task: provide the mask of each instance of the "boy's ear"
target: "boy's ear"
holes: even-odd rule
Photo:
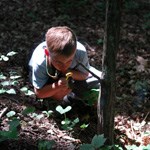
[[[49,51],[46,47],[44,50],[45,51],[45,55],[48,56],[49,56]]]

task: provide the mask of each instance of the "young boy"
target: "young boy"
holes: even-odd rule
[[[59,26],[57,27],[53,27],[48,30],[46,34],[46,41],[38,45],[36,49],[34,51],[31,58],[29,63],[30,71],[30,78],[32,83],[34,87],[34,91],[37,97],[40,98],[47,98],[49,97],[55,100],[59,100],[59,101],[63,100],[67,98],[67,95],[76,95],[81,98],[83,98],[83,93],[91,89],[92,88],[98,88],[99,86],[99,81],[90,74],[84,67],[79,64],[79,62],[94,73],[100,77],[101,77],[101,72],[90,66],[89,63],[87,53],[85,48],[82,44],[77,41],[75,33],[69,28],[65,26]],[[66,80],[66,74],[69,72],[73,73],[72,74],[72,78],[74,81],[74,88],[70,88],[70,86],[68,86],[68,80]]]

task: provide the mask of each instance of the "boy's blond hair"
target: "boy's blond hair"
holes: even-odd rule
[[[51,55],[52,54],[58,54],[66,56],[70,56],[76,49],[77,42],[75,33],[68,27],[66,26],[60,26],[56,27],[53,27],[48,30],[46,34],[46,39],[47,47]]]

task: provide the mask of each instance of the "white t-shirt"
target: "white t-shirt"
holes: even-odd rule
[[[31,58],[29,62],[29,66],[31,70],[32,74],[31,80],[34,87],[38,89],[42,88],[47,82],[50,78],[51,77],[47,74],[46,67],[46,58],[44,49],[46,46],[46,42],[43,42],[37,46],[33,53]],[[81,62],[85,67],[89,69],[90,67],[86,50],[84,46],[81,43],[77,42],[77,49],[75,55],[71,64],[69,68],[70,69],[75,69],[84,73],[88,72],[81,66],[77,64],[79,63],[77,62]],[[49,70],[51,69],[50,67]]]

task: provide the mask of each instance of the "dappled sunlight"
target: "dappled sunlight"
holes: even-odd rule
[[[150,124],[149,117],[150,119],[149,112],[145,115],[137,112],[138,113],[134,113],[129,116],[125,115],[116,115],[115,118],[115,130],[119,130],[120,132],[118,133],[120,134],[116,134],[118,139],[125,145],[134,145],[134,144],[139,146],[142,145],[148,145],[150,142],[150,138],[149,134],[150,130]],[[117,133],[117,131],[115,132]]]

